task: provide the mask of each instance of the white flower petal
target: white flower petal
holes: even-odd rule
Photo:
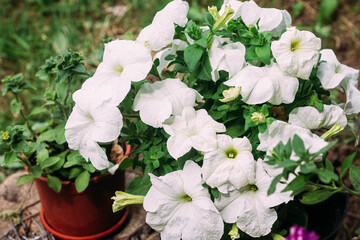
[[[187,19],[186,17],[189,7],[188,3],[180,0],[176,0],[169,3],[165,8],[158,12],[156,14],[151,24],[144,28],[140,33],[136,40],[148,46],[148,48],[154,51],[158,51],[170,44],[172,42],[175,31],[175,27],[174,24],[177,24],[181,26],[185,26]]]
[[[122,121],[122,116],[118,108],[110,102],[111,99],[99,90],[99,94],[97,97],[93,90],[87,90],[81,89],[74,93],[73,97],[76,104],[65,126],[65,137],[71,149],[79,150],[81,154],[86,160],[90,160],[95,167],[99,169],[107,168],[109,165],[106,155],[96,142],[110,142],[116,139],[119,135],[123,124]]]
[[[252,237],[257,237],[264,236],[270,233],[272,226],[277,219],[277,214],[275,210],[270,208],[265,207],[263,201],[253,197],[253,193],[248,192],[243,194],[245,195],[241,198],[241,205],[244,207],[241,207],[242,213],[238,218],[236,223],[240,230],[246,233]]]
[[[349,115],[350,114],[358,114],[360,111],[360,92],[358,88],[354,86],[349,84],[348,88],[346,90],[345,88],[347,99],[344,109],[345,114]]]
[[[318,112],[316,108],[310,106],[295,108],[289,115],[289,123],[295,125],[312,130],[316,129],[325,128],[330,128],[337,123],[344,127],[347,125],[347,120],[343,110],[339,107],[334,105],[325,105],[322,113]]]
[[[102,149],[96,142],[91,140],[92,139],[83,139],[80,145],[79,153],[84,157],[86,161],[90,160],[92,164],[96,169],[101,170],[105,169],[109,167],[109,162],[107,157],[105,153]]]
[[[280,141],[286,144],[288,140],[293,138],[295,134],[299,136],[303,141],[305,146],[311,154],[317,152],[326,146],[327,146],[327,142],[322,139],[318,136],[310,132],[310,130],[294,125],[290,124],[277,120],[269,126],[264,133],[259,133],[259,137],[260,143],[256,149],[260,151],[265,151],[272,150]]]
[[[108,94],[112,99],[113,104],[118,105],[125,97],[130,89],[131,81],[136,82],[145,79],[152,66],[152,58],[150,53],[142,44],[127,40],[115,40],[105,45],[105,48],[103,60],[99,65],[93,77],[89,79],[83,84],[82,89],[97,91],[106,91],[104,89],[110,89],[111,94]]]
[[[241,7],[243,4],[243,2],[236,0],[225,0],[219,11],[219,14],[220,16],[224,14],[226,5],[230,5],[231,9],[235,10],[234,11],[234,15],[229,19],[238,19],[240,17],[241,13]]]
[[[237,74],[243,67],[245,60],[245,49],[244,45],[238,42],[235,43],[231,42],[225,45],[222,45],[223,39],[219,37],[215,37],[211,49],[210,47],[209,56],[211,65],[213,70],[212,75],[214,81],[217,81],[219,77],[219,70],[223,70],[228,72],[230,78]]]
[[[172,115],[179,115],[186,106],[193,107],[195,104],[195,100],[198,100],[202,98],[200,94],[195,90],[189,87],[178,79],[166,79],[162,81],[158,81],[152,84],[146,83],[142,85],[134,100],[133,107],[134,111],[140,111],[141,120],[145,123],[156,128],[162,127],[162,123]]]
[[[314,66],[318,64],[319,51],[321,47],[321,40],[312,33],[308,31],[300,31],[294,28],[291,28],[284,33],[278,41],[273,41],[271,47],[272,52],[274,56],[282,71],[292,76],[295,76],[304,79],[308,79]]]
[[[214,120],[207,114],[206,110],[202,109],[196,111],[191,107],[185,107],[183,110],[181,115],[177,115],[165,122],[164,123],[164,129],[167,133],[171,135],[167,142],[168,150],[171,156],[177,159],[182,156],[189,151],[193,147],[200,151],[210,151],[216,149],[216,132],[222,132],[226,131],[224,124],[219,123]]]
[[[161,233],[161,237],[165,239],[182,239],[186,240],[195,239],[220,239],[223,233],[223,222],[220,215],[211,200],[208,192],[202,185],[200,167],[192,161],[187,161],[183,170],[170,173],[162,177],[156,177],[151,174],[151,180],[153,184],[144,199],[144,208],[147,212],[146,221],[152,228]]]
[[[273,8],[261,8],[253,1],[244,2],[244,3],[241,7],[241,15],[242,19],[247,26],[251,25],[255,26],[260,18],[259,25],[259,32],[271,31],[275,37],[280,36],[281,32],[286,28],[291,26],[291,18],[289,13],[285,10],[281,10]]]
[[[232,138],[226,135],[218,135],[217,137],[218,149],[210,152],[206,152],[204,155],[202,170],[203,177],[206,183],[213,188],[218,188],[220,192],[225,193],[242,187],[252,180],[255,167],[255,162],[251,152],[251,145],[247,137],[231,139]],[[236,156],[232,157],[228,157],[228,151],[235,152]]]
[[[268,69],[269,73],[270,76],[273,83],[273,93],[274,93],[269,102],[275,105],[279,105],[283,103],[288,104],[293,102],[295,98],[295,96],[299,86],[299,82],[297,78],[292,76],[284,75],[281,71],[278,65],[279,64],[272,63]]]
[[[241,91],[240,93],[242,97],[242,101],[248,104],[258,104],[263,103],[267,101],[272,97],[273,93],[273,83],[269,77],[268,72],[266,68],[261,68],[250,65],[247,66],[235,76],[231,79],[224,83],[229,86],[241,87]]]

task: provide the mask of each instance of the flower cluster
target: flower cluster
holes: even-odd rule
[[[321,40],[312,33],[291,27],[291,17],[287,11],[270,8],[261,8],[253,1],[244,2],[227,0],[218,12],[214,7],[209,8],[204,27],[187,20],[188,3],[181,0],[174,0],[156,14],[151,24],[142,30],[136,40],[114,40],[105,45],[103,60],[92,77],[85,81],[82,87],[73,97],[76,104],[66,126],[65,134],[70,148],[79,150],[83,157],[100,169],[108,167],[106,155],[99,144],[121,138],[139,146],[134,152],[134,166],[139,165],[144,169],[144,176],[136,179],[129,185],[128,192],[144,193],[144,208],[147,212],[146,222],[166,239],[220,239],[224,232],[224,224],[234,224],[245,234],[255,238],[270,234],[278,218],[277,207],[292,200],[292,191],[282,192],[288,179],[278,180],[272,195],[267,194],[280,170],[266,164],[266,154],[270,154],[279,142],[285,143],[298,137],[302,139],[304,147],[310,154],[316,153],[328,145],[327,138],[347,126],[359,137],[360,122],[356,115],[360,112],[358,82],[359,71],[340,64],[331,49],[321,50]],[[342,104],[332,102],[328,89],[342,88],[346,94],[346,102]],[[320,138],[314,131],[332,129]],[[138,156],[141,152],[144,159],[140,161]],[[292,160],[297,161],[295,154],[291,154]]]

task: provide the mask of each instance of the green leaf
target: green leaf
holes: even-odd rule
[[[354,188],[358,191],[360,191],[360,167],[352,165],[350,168],[349,173],[349,177],[352,184]]]
[[[34,116],[42,114],[49,114],[49,112],[46,108],[42,107],[36,107],[31,111],[29,116]]]
[[[320,190],[316,191],[311,191],[304,193],[300,202],[304,204],[314,204],[322,202],[326,200],[334,194],[337,192],[335,191],[323,190]]]
[[[334,172],[334,166],[333,166],[331,161],[328,159],[325,160],[325,165],[326,169],[332,172]]]
[[[132,162],[131,158],[126,158],[122,160],[119,166],[119,169],[124,170],[127,168],[131,167],[132,166]]]
[[[90,173],[86,170],[84,171],[76,177],[75,181],[75,185],[76,189],[79,193],[84,191],[87,187],[89,185],[90,177]]]
[[[305,147],[303,141],[299,136],[295,134],[293,138],[292,143],[293,149],[297,156],[301,157],[302,156],[306,153]]]
[[[284,188],[282,192],[285,192],[291,190],[293,191],[292,195],[294,196],[300,193],[305,189],[307,181],[311,178],[307,175],[299,175],[294,179]]]
[[[34,165],[36,166],[32,166],[28,167],[28,171],[32,173],[32,175],[33,175],[37,178],[41,177],[41,175],[42,171],[40,166],[38,165]]]
[[[341,171],[340,178],[344,178],[343,177],[348,169],[349,169],[353,162],[357,153],[358,152],[354,152],[354,153],[347,157],[344,161],[341,166]]]
[[[288,159],[286,159],[282,161],[277,164],[277,167],[284,168],[294,167],[299,165],[299,162]]]
[[[201,70],[199,74],[198,73],[198,78],[203,80],[210,81],[212,80],[212,76],[211,75],[212,69],[209,57],[207,53],[205,52],[203,55],[202,61],[200,67],[199,67]]]
[[[315,107],[320,113],[323,112],[323,104],[319,99],[317,93],[316,94],[315,90],[307,102],[308,105],[311,106]]]
[[[86,162],[81,155],[77,152],[73,153],[72,153],[68,155],[67,160],[63,166],[65,168],[67,168],[78,165],[82,165],[82,164],[86,163]]]
[[[71,169],[69,173],[69,177],[68,175],[69,179],[71,179],[76,178],[83,170],[83,168],[79,167],[75,167]]]
[[[308,174],[315,171],[316,169],[316,164],[312,163],[304,163],[306,164],[300,165],[300,172],[304,174]]]
[[[26,174],[21,176],[20,176],[17,181],[16,184],[16,186],[20,186],[24,184],[34,180],[35,178],[35,176],[30,174]]]
[[[256,54],[262,62],[268,65],[270,64],[271,54],[270,44],[267,44],[263,46],[259,46],[255,47],[255,52]]]
[[[45,159],[49,158],[49,153],[47,149],[45,148],[41,150],[37,153],[36,158],[38,163],[39,162],[40,164],[45,161]]]
[[[19,114],[22,106],[22,104],[19,100],[19,103],[16,99],[12,99],[11,102],[11,108],[12,112],[16,115]]]
[[[327,169],[323,169],[317,172],[318,175],[320,180],[324,183],[328,184],[333,181],[331,180],[337,181],[338,179],[338,175],[333,172],[332,172]]]
[[[201,39],[195,41],[194,44],[196,44],[205,49],[207,48],[208,44],[207,40],[203,38],[199,38]]]
[[[258,60],[259,58],[256,53],[255,48],[255,46],[251,46],[247,48],[246,49],[245,60],[248,61]]]
[[[57,177],[49,175],[47,175],[48,180],[47,182],[49,187],[53,189],[55,192],[59,193],[61,190],[62,185],[61,184],[61,180]]]
[[[152,185],[150,179],[150,177],[147,173],[146,175],[139,177],[134,178],[127,187],[125,192],[131,194],[136,195],[140,195],[145,196]]]
[[[212,196],[213,194],[214,198],[219,198],[220,194],[219,190],[216,188],[212,188],[210,189]]]
[[[93,173],[97,170],[96,169],[91,163],[86,163],[82,164],[82,167],[91,173]]]
[[[39,140],[42,141],[44,141],[51,142],[55,140],[55,130],[53,129],[51,129],[43,133],[39,136]]]
[[[192,71],[192,72],[196,70],[200,63],[200,61],[204,52],[204,49],[198,45],[196,44],[194,44],[187,47],[184,52],[184,59],[190,71]]]
[[[282,177],[281,173],[280,175],[276,176],[272,181],[267,192],[267,194],[268,196],[275,192],[277,183],[279,182]]]
[[[4,158],[4,162],[7,166],[8,165],[12,163],[16,160],[17,154],[16,152],[6,152]]]
[[[63,156],[58,156],[60,157],[60,161],[59,161],[51,167],[51,170],[54,171],[58,170],[62,168],[65,162],[65,157]]]
[[[46,159],[42,162],[40,164],[41,168],[44,169],[54,165],[60,161],[61,159],[61,157],[57,156],[52,156],[54,157],[50,157]]]
[[[57,144],[62,144],[66,142],[65,133],[65,124],[59,124],[59,125],[55,127],[54,131],[55,135],[55,140]]]

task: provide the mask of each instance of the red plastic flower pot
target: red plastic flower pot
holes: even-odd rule
[[[118,170],[114,175],[106,174],[91,178],[89,185],[86,190],[80,193],[76,192],[75,184],[69,181],[62,181],[62,188],[59,194],[47,186],[47,178],[43,177],[35,179],[36,186],[40,199],[42,205],[41,218],[43,224],[47,230],[56,236],[65,239],[96,239],[101,238],[115,231],[125,222],[128,211],[125,209],[117,213],[112,213],[112,202],[111,198],[117,190],[125,190],[125,178],[124,171]],[[124,159],[130,151],[130,146],[127,145]]]

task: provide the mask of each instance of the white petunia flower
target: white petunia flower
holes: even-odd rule
[[[351,115],[348,115],[348,126],[350,130],[351,130],[355,137],[356,138],[355,145],[357,145],[359,144],[360,136],[360,118],[355,114]]]
[[[285,10],[281,10],[273,8],[261,8],[253,1],[244,2],[241,6],[240,15],[243,21],[247,26],[251,25],[255,26],[259,20],[259,32],[269,31],[276,37],[280,36],[281,32],[288,27],[290,27],[292,22],[290,14]]]
[[[321,82],[324,89],[343,88],[345,91],[347,99],[344,109],[345,113],[349,115],[356,114],[360,112],[360,91],[358,90],[358,86],[359,70],[349,67],[340,63],[337,59],[335,53],[329,49],[325,49],[320,52],[321,54],[321,62],[317,71],[317,75]]]
[[[330,128],[337,123],[344,127],[347,125],[347,119],[343,111],[343,109],[335,105],[324,105],[323,112],[320,113],[316,108],[310,106],[302,107],[297,108],[293,109],[289,115],[289,123],[295,125],[311,130],[323,128]]]
[[[151,24],[144,28],[140,33],[136,40],[142,43],[150,49],[154,51],[158,51],[170,44],[173,40],[173,38],[175,31],[175,24],[182,26],[185,26],[187,22],[187,14],[189,7],[188,3],[184,1],[178,0],[174,0],[165,6],[165,8],[158,12],[156,14]]]
[[[197,150],[205,152],[211,151],[215,150],[217,146],[216,135],[217,132],[226,132],[225,124],[219,123],[212,119],[210,115],[203,109],[196,111],[191,107],[185,107],[182,111],[181,115],[177,115],[170,118],[163,125],[164,129],[170,136],[167,142],[167,148],[170,155],[176,159],[182,156],[191,150],[192,147]]]
[[[321,82],[324,89],[333,89],[339,86],[343,80],[350,81],[357,80],[359,76],[359,70],[352,68],[340,63],[336,57],[335,53],[330,49],[324,49],[320,51],[321,56],[320,60],[321,62],[318,68],[317,75]]]
[[[263,151],[267,151],[271,150],[280,142],[285,144],[297,134],[303,141],[306,149],[308,149],[311,154],[317,152],[326,146],[327,146],[327,142],[311,132],[311,131],[305,128],[287,123],[282,121],[277,120],[273,122],[268,127],[264,133],[259,133],[259,137],[260,143],[256,150]]]
[[[253,179],[248,182],[242,187],[226,194],[220,194],[219,198],[215,199],[215,205],[219,210],[223,219],[227,223],[236,223],[240,230],[253,237],[257,237],[264,236],[270,233],[273,224],[277,218],[277,212],[272,208],[281,204],[286,203],[292,199],[289,192],[282,193],[281,190],[284,188],[278,187],[274,193],[268,196],[267,192],[273,179],[265,171],[263,167],[264,162],[260,159],[256,161],[256,168]]]
[[[281,70],[289,75],[298,77],[304,79],[308,79],[311,73],[313,68],[317,65],[319,58],[319,51],[321,47],[321,40],[312,33],[308,31],[300,31],[295,28],[291,28],[286,31],[281,37],[278,41],[273,41],[271,47],[272,53],[280,67]]]
[[[143,207],[147,212],[146,219],[146,223],[155,230],[161,233],[161,239],[174,240],[182,239],[185,240],[199,239],[197,240],[220,239],[223,233],[224,224],[218,211],[211,200],[207,189],[202,186],[201,171],[199,166],[191,160],[186,162],[183,170],[172,172],[164,176],[159,177],[149,174],[151,178],[152,186],[148,192],[144,199]]]
[[[156,128],[162,127],[162,123],[172,115],[180,115],[184,107],[188,106],[192,107],[195,105],[195,101],[199,101],[203,98],[197,91],[189,87],[178,79],[167,79],[153,83],[146,83],[141,86],[133,102],[133,111],[140,111],[140,118],[146,124]]]
[[[212,79],[216,82],[219,78],[219,71],[222,70],[229,72],[229,77],[232,77],[242,70],[245,60],[245,54],[246,50],[244,45],[238,41],[234,43],[223,39],[219,37],[214,37],[214,41],[210,49],[209,53],[209,57],[211,65],[213,70],[212,73]],[[226,45],[222,45],[225,41]]]
[[[93,77],[90,78],[84,82],[82,89],[92,89],[96,91],[102,88],[106,88],[111,89],[109,95],[113,104],[118,105],[125,97],[129,91],[131,86],[131,81],[135,82],[143,80],[148,74],[152,66],[152,58],[150,53],[142,44],[127,40],[115,40],[105,45],[103,60],[99,65]]]
[[[268,102],[277,105],[284,103],[288,104],[293,102],[299,85],[298,79],[284,74],[276,63],[272,63],[271,65],[267,65],[263,67],[258,67],[250,65],[246,66],[236,75],[224,83],[229,86],[241,87],[241,91],[242,101],[248,104],[258,104]]]
[[[90,160],[95,167],[100,170],[107,168],[109,164],[106,154],[96,142],[110,142],[116,139],[119,135],[123,124],[122,121],[122,116],[118,108],[110,102],[110,98],[105,97],[101,93],[101,91],[98,91],[98,96],[94,98],[94,93],[90,93],[89,90],[78,90],[73,94],[73,98],[76,103],[65,127],[65,136],[70,149],[79,150],[80,154],[84,157],[86,161]]]
[[[236,138],[232,139],[229,135],[217,135],[217,149],[213,151],[205,153],[203,162],[202,171],[203,178],[206,183],[213,188],[218,188],[219,191],[223,193],[228,193],[236,188],[238,189],[243,186],[252,179],[254,171],[255,161],[251,152],[252,147],[249,141],[246,137],[242,138]]]

